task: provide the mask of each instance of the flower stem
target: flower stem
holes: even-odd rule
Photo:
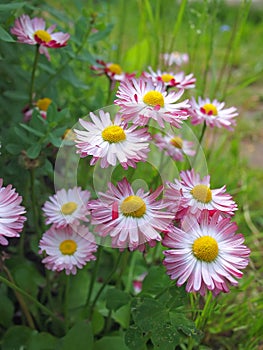
[[[101,294],[105,288],[111,280],[121,260],[122,254],[119,254],[114,266],[111,272],[105,280],[99,290],[93,301],[89,310],[89,317],[91,317],[93,310]]]
[[[67,333],[69,328],[69,297],[70,279],[70,274],[69,276],[65,274],[65,282],[64,299],[64,311],[65,329],[65,333]]]
[[[198,155],[202,145],[202,143],[206,129],[207,125],[206,127],[206,122],[204,122],[203,125],[202,129],[198,142],[198,144],[195,156],[192,162],[191,163],[191,167],[194,168],[195,163],[197,159]]]
[[[29,92],[29,107],[32,107],[33,96],[34,92],[34,85],[36,69],[39,56],[39,45],[37,44],[36,46],[35,57],[34,59],[32,72],[31,77]]]
[[[31,196],[31,201],[33,216],[34,223],[36,232],[39,234],[40,233],[39,226],[38,215],[36,199],[35,190],[35,169],[31,168],[33,169],[30,169],[30,178]]]
[[[213,308],[215,304],[215,302],[212,302],[212,298],[213,296],[211,291],[209,291],[206,299],[204,307],[201,313],[197,318],[195,322],[196,323],[196,327],[202,330],[205,326],[211,314]]]
[[[15,284],[13,280],[13,278],[11,282],[10,280],[5,278],[2,276],[0,276],[0,281],[2,282],[15,291],[24,296],[31,301],[44,313],[61,322],[61,319],[54,314],[53,312],[43,305],[37,300],[29,294]],[[4,268],[5,272],[8,269]]]
[[[97,255],[96,259],[95,264],[92,275],[91,276],[91,280],[90,282],[88,294],[85,306],[87,307],[89,305],[91,297],[95,282],[97,275],[97,273],[99,265],[100,258],[102,250],[102,246],[99,246],[98,248]]]

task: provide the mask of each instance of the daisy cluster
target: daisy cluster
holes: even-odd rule
[[[51,226],[43,235],[39,244],[40,249],[39,253],[45,255],[42,261],[45,265],[47,269],[58,272],[65,270],[65,274],[76,274],[78,269],[83,268],[88,261],[97,259],[94,254],[97,249],[95,238],[88,228],[86,224],[89,220],[87,216],[89,215],[88,203],[90,198],[90,192],[79,187],[75,187],[67,190],[63,189],[59,190],[44,203],[43,209],[43,213],[46,218],[45,224],[51,224]]]
[[[242,275],[242,271],[248,264],[250,251],[244,244],[243,234],[236,234],[237,226],[232,220],[237,209],[237,205],[231,195],[227,193],[225,184],[219,188],[211,188],[210,175],[203,177],[193,169],[181,171],[179,178],[167,182],[154,191],[145,192],[142,188],[135,192],[126,177],[116,184],[109,182],[107,192],[98,192],[98,198],[90,201],[88,207],[91,212],[91,223],[94,227],[94,231],[101,237],[110,237],[113,248],[145,251],[147,245],[152,247],[159,241],[165,247],[163,263],[169,276],[176,281],[178,286],[185,284],[187,292],[197,292],[203,295],[209,290],[216,294],[229,291],[229,285],[237,285],[237,281]],[[119,164],[126,170],[130,167],[136,168],[138,162],[145,162],[150,151],[150,142],[154,142],[161,151],[175,161],[181,161],[187,156],[195,156],[194,142],[182,139],[181,134],[172,131],[179,129],[188,118],[194,126],[202,122],[211,127],[224,127],[231,130],[234,125],[237,114],[235,106],[224,110],[224,104],[208,98],[189,99],[182,100],[185,90],[194,88],[196,80],[192,74],[177,73],[158,70],[155,73],[151,67],[139,77],[123,73],[119,65],[110,63],[104,72],[108,78],[120,82],[114,102],[119,108],[114,117],[100,109],[97,114],[91,113],[88,120],[80,119],[81,130],[76,127],[75,134],[76,151],[82,157],[91,156],[90,165],[98,164],[102,169]],[[155,124],[161,132],[157,134],[150,133]],[[164,131],[167,125],[171,128],[172,132]]]

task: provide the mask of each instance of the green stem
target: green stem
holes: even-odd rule
[[[4,283],[13,290],[20,293],[20,294],[24,296],[31,301],[41,310],[46,314],[50,316],[54,319],[59,320],[61,323],[61,319],[58,317],[50,310],[43,305],[33,297],[22,289],[16,285],[16,284],[1,276],[0,277],[0,281]]]
[[[28,309],[27,305],[24,300],[20,292],[19,292],[15,290],[14,292],[19,303],[22,311],[24,314],[28,324],[30,328],[35,329],[35,327],[33,319]],[[9,282],[10,283],[14,284],[15,283],[13,278],[10,272],[7,267],[3,266],[3,270],[4,270],[8,278]]]
[[[95,282],[97,275],[98,268],[102,250],[102,246],[99,246],[98,248],[97,255],[93,272],[91,276],[91,279],[88,294],[86,302],[85,307],[89,307],[88,306],[90,302],[91,297]]]
[[[65,274],[65,280],[64,303],[64,310],[65,328],[65,333],[67,333],[69,329],[69,297],[70,279],[70,274],[69,276]]]
[[[209,291],[206,299],[204,307],[201,313],[197,318],[195,322],[197,328],[203,330],[210,316],[214,303],[211,303],[213,296],[211,291]]]
[[[39,91],[43,91],[49,84],[50,86],[50,82],[58,76],[59,76],[62,71],[66,68],[73,59],[76,59],[77,55],[78,55],[85,45],[90,34],[93,26],[92,26],[95,20],[93,17],[90,22],[90,25],[87,31],[84,36],[83,40],[81,44],[74,53],[74,54],[69,57],[68,58],[60,67],[60,68],[56,70],[56,74],[55,72],[54,74],[49,76],[49,77],[46,81],[41,87],[40,85]]]
[[[35,75],[38,61],[39,55],[39,45],[37,44],[36,46],[35,57],[34,59],[32,72],[31,77],[29,92],[29,106],[32,107],[33,96],[34,92],[34,87]]]
[[[195,163],[197,159],[198,155],[202,145],[202,143],[206,129],[207,125],[206,127],[206,122],[204,122],[203,125],[202,129],[198,142],[198,144],[195,156],[192,162],[191,163],[191,167],[194,168]]]
[[[120,252],[113,268],[111,272],[105,280],[97,293],[97,294],[94,299],[89,310],[89,317],[91,316],[97,302],[101,294],[105,288],[111,280],[121,260],[122,255]]]
[[[31,195],[31,201],[33,217],[35,228],[36,232],[39,234],[40,232],[39,227],[38,214],[36,198],[35,191],[35,169],[31,168],[33,169],[30,169],[30,177]]]

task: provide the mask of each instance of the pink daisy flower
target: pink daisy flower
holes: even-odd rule
[[[120,111],[124,120],[128,121],[132,120],[134,124],[141,125],[146,125],[150,119],[157,121],[160,126],[164,128],[164,121],[165,121],[178,128],[179,128],[182,123],[188,116],[187,108],[189,107],[188,100],[179,103],[175,103],[183,94],[184,90],[182,89],[177,92],[173,91],[167,92],[163,83],[161,82],[154,83],[151,79],[139,78],[141,79],[133,79],[121,82],[118,90],[116,94],[118,98],[113,102],[120,106]]]
[[[110,80],[115,81],[122,81],[126,79],[130,79],[135,76],[135,73],[128,73],[124,72],[122,68],[119,64],[110,62],[107,63],[102,60],[96,60],[99,66],[95,65],[91,66],[91,69],[98,72],[100,75],[105,74]]]
[[[45,224],[53,224],[57,228],[62,228],[68,225],[75,225],[80,224],[80,221],[87,222],[89,221],[87,215],[90,213],[87,207],[90,197],[90,192],[86,190],[83,190],[79,187],[75,187],[67,190],[64,189],[58,190],[56,194],[49,197],[49,200],[45,202],[42,209],[46,218]]]
[[[3,179],[0,179],[0,245],[8,245],[8,240],[5,238],[20,237],[19,233],[22,231],[26,217],[22,215],[26,212],[24,207],[20,205],[22,201],[22,197],[17,193],[15,188],[12,188],[12,185],[8,185],[7,187],[3,187]]]
[[[79,120],[80,124],[84,127],[85,131],[75,129],[76,137],[76,146],[78,149],[77,153],[80,153],[81,157],[92,155],[93,157],[91,160],[90,164],[93,165],[99,160],[102,168],[106,168],[110,165],[115,166],[118,161],[126,170],[129,166],[136,167],[136,162],[145,161],[147,158],[147,154],[149,151],[149,145],[150,135],[145,128],[140,129],[135,125],[128,127],[127,123],[122,121],[121,115],[117,114],[113,122],[111,119],[110,114],[100,110],[98,116],[90,112],[91,123],[82,119]]]
[[[53,33],[56,26],[57,25],[53,25],[46,30],[46,24],[44,19],[40,18],[35,18],[31,19],[28,15],[23,14],[22,16],[15,20],[15,25],[10,30],[12,34],[17,36],[18,42],[27,44],[32,45],[40,45],[39,52],[46,55],[49,60],[50,58],[45,48],[58,48],[66,46],[70,36],[68,33],[59,32]]]
[[[248,264],[250,251],[244,244],[244,238],[242,234],[235,234],[237,227],[236,223],[231,222],[229,218],[222,218],[218,212],[211,217],[208,212],[203,212],[198,223],[197,217],[192,216],[188,216],[183,220],[181,228],[173,227],[164,237],[162,244],[170,249],[163,252],[166,257],[163,262],[167,269],[167,273],[171,278],[177,280],[177,285],[181,286],[186,283],[186,292],[198,292],[203,296],[209,289],[216,295],[221,292],[229,292],[229,285],[237,286],[238,282],[235,280],[241,278],[243,274],[240,270],[245,268]]]
[[[179,66],[180,66],[189,62],[189,57],[187,53],[173,52],[171,53],[164,53],[162,56],[165,65],[170,66],[174,65]]]
[[[178,135],[178,136],[167,133],[166,135],[156,134],[154,135],[154,139],[155,143],[159,149],[164,151],[165,153],[166,154],[176,161],[183,161],[184,159],[184,155],[190,156],[194,156],[196,152],[193,149],[194,144],[193,142],[182,139],[181,135]]]
[[[213,212],[218,211],[227,216],[232,216],[237,209],[237,205],[232,198],[233,197],[226,192],[226,186],[216,189],[210,189],[210,176],[208,175],[201,179],[199,173],[195,173],[194,169],[190,170],[180,172],[181,180],[175,179],[174,182],[167,182],[167,189],[165,192],[165,197],[168,204],[168,209],[171,211],[176,213],[177,218],[181,218],[186,214],[192,214],[198,217],[204,209]],[[178,201],[180,205],[178,209],[177,205]]]
[[[149,69],[150,73],[144,72],[143,75],[147,78],[151,78],[153,81],[155,83],[159,81],[163,83],[166,87],[166,88],[171,87],[175,87],[181,89],[190,89],[195,87],[196,78],[191,74],[187,75],[183,72],[174,73],[170,72],[163,72],[159,69],[155,72],[153,71],[151,67],[149,67]]]
[[[235,126],[236,122],[235,117],[238,116],[237,109],[234,107],[224,109],[225,103],[223,102],[219,102],[215,99],[212,101],[208,98],[203,99],[199,97],[197,102],[193,97],[191,103],[191,107],[189,110],[191,117],[191,124],[196,125],[205,122],[208,126],[212,127],[216,127],[220,128],[223,127],[229,130],[233,130],[233,126]]]
[[[35,107],[39,112],[42,118],[45,119],[46,119],[47,115],[47,110],[52,101],[50,98],[41,98],[34,103]],[[22,111],[24,115],[24,122],[28,122],[32,117],[32,116],[34,109],[35,108],[29,108],[28,106],[26,107],[25,107],[23,111]]]
[[[39,244],[40,249],[39,254],[45,253],[45,257],[42,261],[47,269],[60,272],[60,271],[64,270],[67,275],[71,274],[75,275],[77,272],[77,268],[82,269],[88,261],[97,259],[93,254],[97,249],[97,247],[94,236],[90,233],[87,227],[83,226],[67,226],[59,229],[52,226],[49,230],[44,233]]]
[[[138,249],[143,252],[146,243],[153,247],[156,242],[161,240],[160,232],[165,230],[174,216],[162,210],[167,206],[163,201],[155,199],[162,193],[162,186],[152,193],[144,193],[143,189],[139,189],[135,194],[126,177],[118,183],[116,187],[111,183],[107,184],[109,189],[106,193],[99,193],[100,198],[90,202],[89,207],[91,210],[92,224],[96,225],[95,230],[103,237],[109,235],[112,240],[112,247],[122,249],[127,247],[131,250]]]

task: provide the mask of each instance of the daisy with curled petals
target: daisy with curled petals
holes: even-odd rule
[[[97,249],[97,247],[94,236],[89,231],[87,227],[83,226],[67,226],[63,228],[55,228],[54,224],[50,229],[43,234],[39,244],[40,249],[39,254],[45,253],[45,257],[42,261],[47,269],[60,272],[60,271],[64,270],[67,275],[71,274],[75,275],[77,273],[77,269],[82,269],[88,261],[97,259],[93,254]]]
[[[79,187],[75,187],[67,190],[64,189],[58,190],[56,194],[49,197],[49,200],[44,203],[42,210],[46,219],[45,224],[53,224],[57,228],[62,228],[68,225],[74,225],[80,224],[80,221],[87,222],[89,221],[87,217],[89,213],[87,207],[90,197],[90,192],[86,190],[83,190]]]
[[[58,48],[66,46],[70,36],[68,33],[59,32],[53,33],[56,26],[57,25],[53,25],[46,29],[46,24],[44,19],[40,18],[35,18],[31,19],[28,15],[23,14],[22,16],[15,20],[15,24],[10,31],[12,34],[17,36],[18,42],[27,44],[32,45],[40,45],[39,52],[46,55],[49,60],[50,58],[45,48]]]
[[[164,151],[165,153],[166,154],[176,161],[183,161],[184,159],[184,155],[190,156],[194,156],[196,152],[192,149],[194,145],[194,143],[193,142],[182,139],[181,135],[173,135],[168,133],[164,135],[158,134],[154,134],[154,139],[155,143],[159,149]]]
[[[165,192],[165,197],[168,203],[168,207],[171,212],[177,210],[177,215],[184,216],[186,213],[195,215],[198,217],[203,210],[207,210],[211,212],[218,211],[227,216],[232,216],[237,209],[237,205],[232,198],[233,197],[226,192],[226,186],[216,189],[210,189],[210,176],[208,175],[201,179],[199,173],[195,173],[194,169],[190,170],[180,172],[181,180],[175,179],[174,182],[167,182],[167,188]],[[178,200],[181,204],[179,208],[177,206]]]
[[[181,89],[190,89],[195,87],[196,78],[194,78],[193,74],[185,75],[185,73],[183,72],[174,73],[170,72],[163,72],[159,69],[155,72],[153,71],[151,67],[149,67],[149,69],[150,73],[144,72],[143,75],[144,76],[152,79],[154,83],[160,81],[167,87],[165,88],[171,87],[175,87]]]
[[[183,94],[184,90],[182,88],[177,92],[173,91],[167,92],[163,83],[161,82],[153,83],[152,79],[139,78],[121,82],[118,90],[116,94],[118,98],[113,102],[120,106],[120,111],[123,115],[123,119],[127,121],[132,120],[135,125],[146,125],[150,119],[157,121],[160,126],[164,128],[164,121],[165,121],[178,128],[179,128],[182,123],[188,116],[187,108],[189,107],[188,100],[179,103],[175,103]]]
[[[191,124],[196,125],[204,122],[210,127],[216,127],[220,128],[223,127],[231,131],[236,124],[235,116],[238,116],[237,110],[235,107],[225,108],[224,110],[225,102],[220,102],[215,99],[212,102],[209,98],[203,99],[199,97],[197,102],[193,97],[191,101],[191,106],[189,110],[191,117]]]
[[[150,135],[147,131],[147,128],[138,129],[136,125],[129,127],[127,125],[122,119],[121,115],[117,114],[113,122],[109,114],[100,109],[98,117],[94,113],[90,113],[91,122],[80,119],[79,121],[85,130],[84,131],[75,129],[77,153],[80,153],[81,157],[92,155],[93,157],[90,163],[93,166],[99,159],[101,168],[105,168],[110,165],[115,166],[118,161],[126,170],[129,166],[136,167],[136,162],[145,161],[147,158],[147,154],[149,151],[149,145]]]
[[[127,247],[131,250],[139,249],[142,252],[145,248],[146,242],[151,246],[155,246],[156,242],[161,240],[160,232],[165,230],[174,216],[163,210],[167,206],[162,200],[156,200],[163,190],[162,186],[152,193],[144,193],[143,189],[139,189],[135,194],[126,177],[118,183],[116,187],[111,183],[107,184],[109,189],[106,193],[99,193],[100,197],[96,200],[90,202],[89,207],[91,210],[92,224],[96,226],[95,230],[102,237],[110,236],[112,240],[112,247],[121,249],[122,250]]]
[[[22,201],[22,197],[16,192],[15,188],[12,188],[12,185],[8,185],[7,187],[3,187],[3,179],[0,179],[0,245],[8,245],[8,241],[6,238],[20,237],[19,233],[22,231],[26,217],[21,214],[25,214],[25,208],[20,205]]]
[[[231,222],[231,218],[222,218],[218,212],[211,217],[207,211],[204,211],[198,221],[195,216],[187,216],[183,221],[180,229],[173,226],[163,239],[162,244],[170,249],[163,252],[165,256],[163,263],[166,267],[167,273],[173,280],[177,280],[177,285],[181,286],[186,283],[186,292],[197,292],[204,296],[208,289],[215,295],[221,292],[229,292],[229,285],[237,286],[239,282],[235,279],[240,279],[243,275],[240,270],[244,269],[248,264],[250,251],[244,244],[244,238],[242,234],[236,234],[237,227],[236,223]]]

